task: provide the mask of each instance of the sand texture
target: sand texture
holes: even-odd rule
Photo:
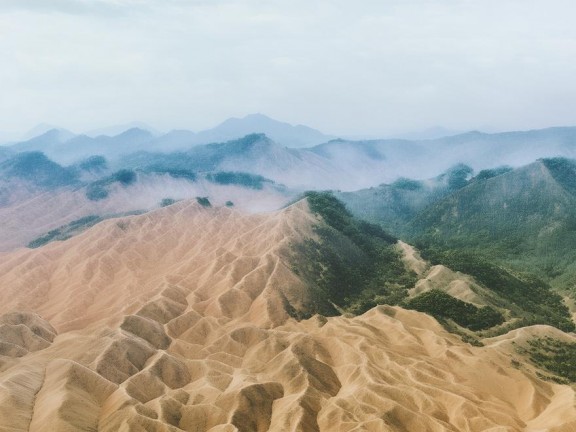
[[[572,387],[540,380],[531,366],[512,367],[512,360],[518,358],[514,346],[532,335],[570,336],[546,326],[524,328],[485,342],[483,347],[472,347],[446,331],[429,315],[381,305],[358,317],[314,317],[300,322],[290,317],[311,307],[311,294],[287,258],[294,245],[312,236],[316,220],[303,201],[276,213],[250,214],[226,208],[203,208],[195,202],[182,202],[144,215],[104,221],[71,239],[32,250],[21,249],[1,256],[0,271],[0,431],[159,431],[229,432],[280,431],[451,431],[530,432],[576,430],[575,394]],[[458,280],[448,269],[424,267],[411,252],[415,270],[420,270],[429,285]],[[452,288],[466,297],[468,292],[461,286]]]

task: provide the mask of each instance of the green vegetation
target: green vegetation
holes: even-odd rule
[[[355,219],[342,202],[335,198],[333,194],[329,192],[317,192],[311,191],[304,193],[312,212],[320,215],[329,226],[345,234],[353,240],[358,246],[366,246],[369,248],[375,247],[370,241],[370,237],[378,238],[389,245],[395,244],[398,239],[386,233],[382,228],[377,225]]]
[[[190,170],[186,169],[181,169],[171,168],[159,166],[149,166],[144,171],[148,173],[159,174],[164,174],[168,175],[173,178],[180,179],[185,179],[189,181],[196,181],[197,177],[196,173]]]
[[[402,177],[397,180],[391,185],[394,188],[398,190],[413,191],[421,190],[424,186],[423,186],[422,182]]]
[[[538,366],[552,373],[561,378],[561,380],[553,380],[562,383],[576,383],[576,343],[571,343],[563,341],[547,336],[542,338],[535,338],[528,341],[529,347],[527,353],[531,361]]]
[[[234,205],[235,204],[231,201],[226,201],[225,205],[227,206],[225,207],[233,207]]]
[[[242,172],[219,172],[207,174],[206,179],[214,183],[224,185],[238,185],[249,188],[259,190],[263,189],[265,183],[274,183],[273,181],[261,176]]]
[[[205,207],[211,207],[211,204],[208,198],[209,197],[196,197],[197,202],[202,206]]]
[[[125,187],[134,183],[137,178],[136,173],[132,170],[123,169],[118,171],[111,175],[103,179],[94,182],[88,185],[86,189],[86,196],[89,200],[96,201],[107,198],[109,194],[109,188],[113,183],[118,183]]]
[[[78,166],[82,171],[97,172],[105,170],[108,167],[106,158],[102,156],[96,155],[88,158],[80,162]]]
[[[103,220],[103,218],[97,215],[90,215],[71,222],[68,224],[50,231],[44,235],[30,242],[27,246],[29,248],[37,248],[56,240],[63,241]]]
[[[502,166],[504,167],[497,167],[499,168],[481,170],[472,180],[473,181],[480,181],[489,179],[504,174],[513,170],[512,168],[507,166]]]
[[[487,261],[495,262],[518,271],[535,273],[557,290],[571,290],[576,272],[576,191],[576,163],[566,159],[555,158],[541,160],[528,166],[510,171],[506,167],[479,173],[466,187],[420,210],[401,230],[404,237],[413,244],[418,241],[443,249],[452,249],[483,256]]]
[[[485,306],[479,308],[474,305],[455,298],[448,294],[440,290],[435,289],[430,291],[426,292],[404,302],[403,306],[409,309],[414,309],[431,315],[440,320],[445,319],[451,319],[459,325],[474,331],[487,329],[503,323],[504,319],[501,313],[489,306]]]
[[[118,182],[125,186],[132,184],[136,181],[136,174],[133,170],[123,169],[118,171],[111,176],[112,180],[112,182]]]
[[[457,190],[462,188],[466,186],[473,172],[472,168],[466,165],[462,164],[458,164],[450,169],[446,174],[448,187],[452,190]]]
[[[177,202],[175,200],[171,198],[163,198],[160,203],[160,207],[166,207],[171,205]]]
[[[307,192],[305,195],[312,211],[322,217],[327,226],[318,226],[314,229],[320,240],[308,240],[302,245],[298,255],[301,261],[296,266],[307,279],[317,288],[319,297],[323,297],[347,312],[362,313],[378,304],[398,304],[407,296],[407,288],[415,284],[415,275],[406,269],[399,253],[395,248],[396,239],[385,232],[378,226],[353,218],[344,205],[329,192]]]
[[[501,300],[501,306],[511,310],[517,317],[522,318],[518,323],[517,327],[535,324],[548,324],[565,331],[573,331],[575,327],[568,309],[564,304],[561,297],[552,291],[547,283],[531,275],[526,274],[514,273],[504,267],[493,264],[478,256],[458,250],[443,250],[419,244],[422,257],[434,264],[442,264],[454,270],[471,275],[480,283],[498,295]]]
[[[42,152],[22,152],[5,161],[0,164],[0,174],[6,178],[15,177],[28,181],[40,187],[48,189],[60,187],[75,184],[78,179],[75,170],[63,167],[49,159]]]
[[[110,214],[102,216],[96,215],[92,215],[86,216],[71,222],[56,229],[50,231],[44,235],[30,242],[27,246],[29,248],[37,248],[53,241],[63,241],[77,235],[104,220],[111,218],[126,216],[139,215],[146,212],[142,210],[138,210],[127,212],[114,214]],[[121,225],[124,222],[117,222]]]
[[[560,158],[544,159],[522,168],[501,167],[482,171],[472,178],[470,169],[464,166],[456,167],[429,182],[418,182],[402,179],[392,184],[353,193],[339,193],[355,214],[380,224],[383,228],[417,246],[425,259],[471,275],[488,290],[486,300],[497,309],[511,311],[505,315],[512,320],[490,332],[502,331],[533,324],[548,324],[566,331],[574,330],[574,326],[568,310],[554,290],[560,290],[575,296],[574,281],[576,274],[576,162]]]
[[[169,167],[173,169],[192,170],[196,172],[211,172],[217,170],[223,161],[236,156],[245,157],[254,157],[266,153],[273,144],[264,134],[251,134],[237,140],[233,140],[225,143],[218,143],[205,145],[195,146],[186,151],[166,153],[156,153],[140,152],[124,157],[121,162],[123,166],[127,166],[135,168],[148,166],[163,167]]]
[[[410,233],[407,229],[408,223],[422,211],[432,204],[457,191],[469,184],[472,171],[470,167],[461,164],[453,167],[437,177],[426,182],[404,178],[400,178],[393,183],[388,185],[384,184],[376,187],[355,192],[336,193],[337,197],[342,200],[355,216],[380,225],[389,232],[395,235],[403,237]]]
[[[85,194],[88,199],[92,201],[96,201],[104,199],[108,197],[109,193],[107,189],[102,185],[96,184],[96,182],[89,185],[88,186]]]

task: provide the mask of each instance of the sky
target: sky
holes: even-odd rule
[[[305,124],[330,134],[387,136],[440,126],[452,130],[517,130],[576,124],[576,1],[567,0],[234,0],[0,0],[0,133],[16,135],[44,122],[77,132],[135,121],[144,122],[159,130],[182,129],[200,130],[212,127],[226,119],[258,112],[294,124]]]

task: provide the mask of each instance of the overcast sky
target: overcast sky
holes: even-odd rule
[[[576,124],[576,1],[572,0],[103,0],[0,0],[0,131],[24,131],[42,122],[69,128],[75,132],[138,120],[163,130],[175,128],[206,129],[227,118],[257,112],[288,122],[306,124],[332,134],[388,135],[440,126],[456,130],[482,129],[487,130],[524,129]]]

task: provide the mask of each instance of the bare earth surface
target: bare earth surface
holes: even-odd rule
[[[485,342],[485,347],[472,347],[445,331],[431,316],[383,305],[357,317],[316,317],[299,322],[290,317],[290,311],[304,311],[311,300],[305,283],[299,279],[287,258],[293,245],[313,235],[315,220],[304,201],[276,213],[252,215],[227,208],[204,208],[195,203],[182,202],[144,215],[108,220],[65,242],[55,242],[34,250],[21,249],[0,255],[0,431],[306,431],[576,431],[575,393],[572,387],[539,380],[530,366],[512,367],[515,345],[536,334],[574,339],[548,326],[528,327]],[[440,283],[460,280],[446,268],[425,269],[414,255],[413,265],[428,276],[421,289]],[[466,281],[451,287],[466,297]]]

